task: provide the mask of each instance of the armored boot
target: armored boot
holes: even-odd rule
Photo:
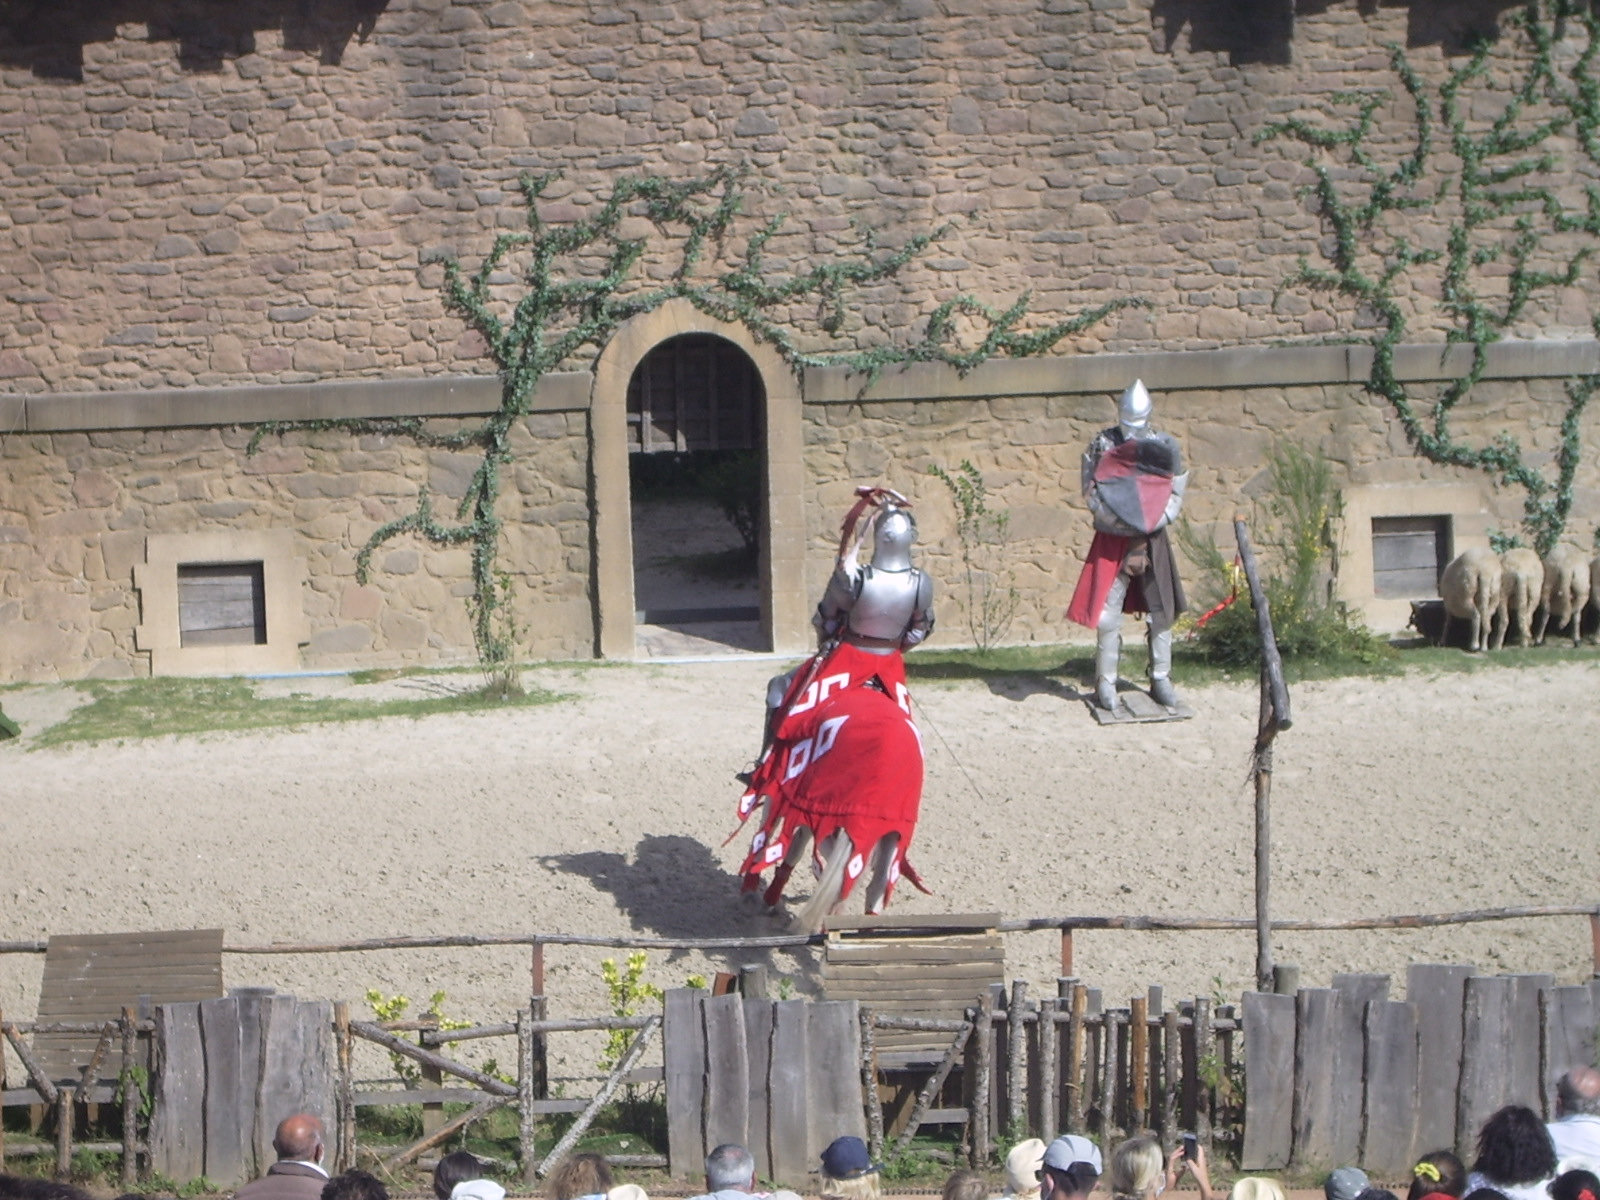
[[[1117,705],[1116,684],[1121,644],[1120,631],[1116,629],[1106,630],[1097,631],[1097,645],[1095,671],[1096,681],[1095,685],[1096,705],[1107,711],[1114,711]]]
[[[1152,628],[1146,636],[1149,649],[1149,693],[1158,704],[1170,709],[1177,705],[1178,699],[1170,678],[1172,643],[1172,633],[1170,627],[1158,631]]]

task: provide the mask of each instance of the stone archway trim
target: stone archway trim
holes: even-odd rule
[[[623,324],[608,342],[595,365],[590,405],[592,474],[594,486],[594,573],[597,653],[603,658],[632,659],[635,653],[633,560],[626,421],[627,388],[633,372],[647,353],[662,342],[685,333],[714,334],[740,347],[760,371],[765,393],[767,535],[762,542],[762,622],[775,652],[800,652],[807,648],[810,634],[804,572],[806,543],[801,395],[798,379],[775,350],[756,341],[744,327],[715,321],[681,297]]]

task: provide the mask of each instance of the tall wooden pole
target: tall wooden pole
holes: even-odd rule
[[[1273,741],[1277,732],[1292,725],[1288,692],[1272,625],[1269,601],[1262,583],[1244,517],[1236,513],[1234,524],[1241,563],[1245,572],[1256,617],[1262,657],[1260,715],[1253,759],[1255,794],[1255,894],[1257,945],[1256,981],[1258,991],[1271,992],[1273,984],[1270,903],[1270,806]]]

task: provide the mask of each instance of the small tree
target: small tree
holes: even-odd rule
[[[376,528],[357,555],[356,578],[365,583],[375,549],[396,536],[413,532],[440,546],[470,546],[473,582],[472,627],[481,662],[491,663],[495,652],[496,556],[501,524],[497,511],[503,469],[512,459],[511,431],[528,413],[537,383],[545,373],[602,348],[622,322],[681,297],[716,320],[744,326],[795,367],[836,364],[873,375],[893,363],[944,362],[964,371],[992,357],[1038,355],[1138,299],[1119,299],[1028,333],[1020,328],[1028,314],[1027,295],[1001,311],[963,294],[936,305],[919,337],[906,344],[886,344],[842,352],[805,349],[791,314],[814,312],[822,342],[839,333],[858,290],[889,281],[939,238],[949,226],[911,237],[896,249],[884,249],[871,230],[826,262],[789,271],[768,261],[767,249],[787,219],[781,213],[745,234],[742,253],[731,252],[744,213],[746,170],[731,165],[681,182],[654,175],[621,178],[587,218],[565,224],[550,224],[540,215],[541,200],[558,175],[522,176],[519,186],[526,228],[499,235],[477,269],[468,273],[454,257],[444,259],[446,306],[481,337],[502,381],[500,408],[478,425],[442,430],[422,418],[347,419],[264,424],[249,442],[252,453],[264,437],[298,429],[334,429],[408,437],[421,447],[480,452],[481,460],[451,519],[441,519],[426,488],[419,491],[413,510]],[[652,239],[629,234],[642,220],[656,231],[658,259],[642,268]]]
[[[1532,315],[1539,301],[1579,282],[1600,236],[1600,191],[1590,182],[1578,206],[1558,186],[1600,168],[1600,82],[1594,71],[1600,27],[1589,5],[1572,0],[1531,0],[1497,39],[1484,38],[1436,89],[1425,84],[1398,45],[1390,48],[1391,62],[1414,115],[1403,157],[1385,164],[1370,144],[1389,93],[1347,93],[1334,103],[1356,111],[1342,128],[1297,118],[1266,126],[1256,140],[1287,139],[1308,148],[1316,182],[1311,189],[1326,230],[1326,267],[1303,261],[1287,282],[1343,296],[1355,305],[1355,318],[1371,321],[1374,356],[1366,390],[1393,410],[1415,452],[1433,462],[1476,469],[1523,493],[1523,532],[1542,554],[1559,542],[1571,514],[1575,473],[1581,460],[1580,419],[1600,380],[1594,374],[1567,381],[1561,413],[1550,416],[1561,432],[1552,475],[1536,464],[1509,428],[1478,445],[1461,438],[1452,425],[1455,413],[1485,376],[1488,347]],[[1406,331],[1405,294],[1437,295],[1448,342],[1471,347],[1468,369],[1425,399],[1423,386],[1400,379],[1393,356]],[[1417,230],[1431,227],[1443,233],[1443,246],[1422,245]],[[1562,160],[1563,140],[1576,145],[1578,162]],[[1558,42],[1575,33],[1578,44],[1557,55]],[[1591,320],[1600,337],[1600,311]]]
[[[974,643],[981,653],[988,653],[1007,633],[1021,601],[1008,557],[1010,512],[990,509],[981,473],[970,461],[964,459],[953,473],[936,464],[929,468],[930,473],[943,482],[949,491],[957,509],[957,529],[964,576],[963,604]]]

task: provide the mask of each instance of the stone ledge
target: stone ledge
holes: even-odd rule
[[[261,422],[383,417],[475,417],[494,412],[500,399],[500,382],[495,376],[446,376],[396,380],[346,380],[305,384],[99,392],[32,396],[0,396],[0,432],[53,432],[256,424]],[[586,372],[566,372],[545,376],[529,405],[532,412],[584,411],[590,406],[591,376]]]
[[[866,376],[841,367],[809,368],[803,376],[806,403],[855,403],[1010,396],[1118,393],[1137,377],[1158,392],[1256,387],[1342,385],[1363,382],[1371,373],[1372,349],[1364,345],[1257,348],[1116,355],[1106,354],[991,361],[961,375],[953,368],[939,364],[917,364],[885,370],[877,381],[863,390]],[[1566,377],[1600,370],[1600,343],[1587,341],[1505,342],[1490,346],[1486,379]],[[1454,378],[1466,372],[1472,349],[1465,345],[1417,344],[1396,349],[1396,368],[1402,379],[1418,381]]]

